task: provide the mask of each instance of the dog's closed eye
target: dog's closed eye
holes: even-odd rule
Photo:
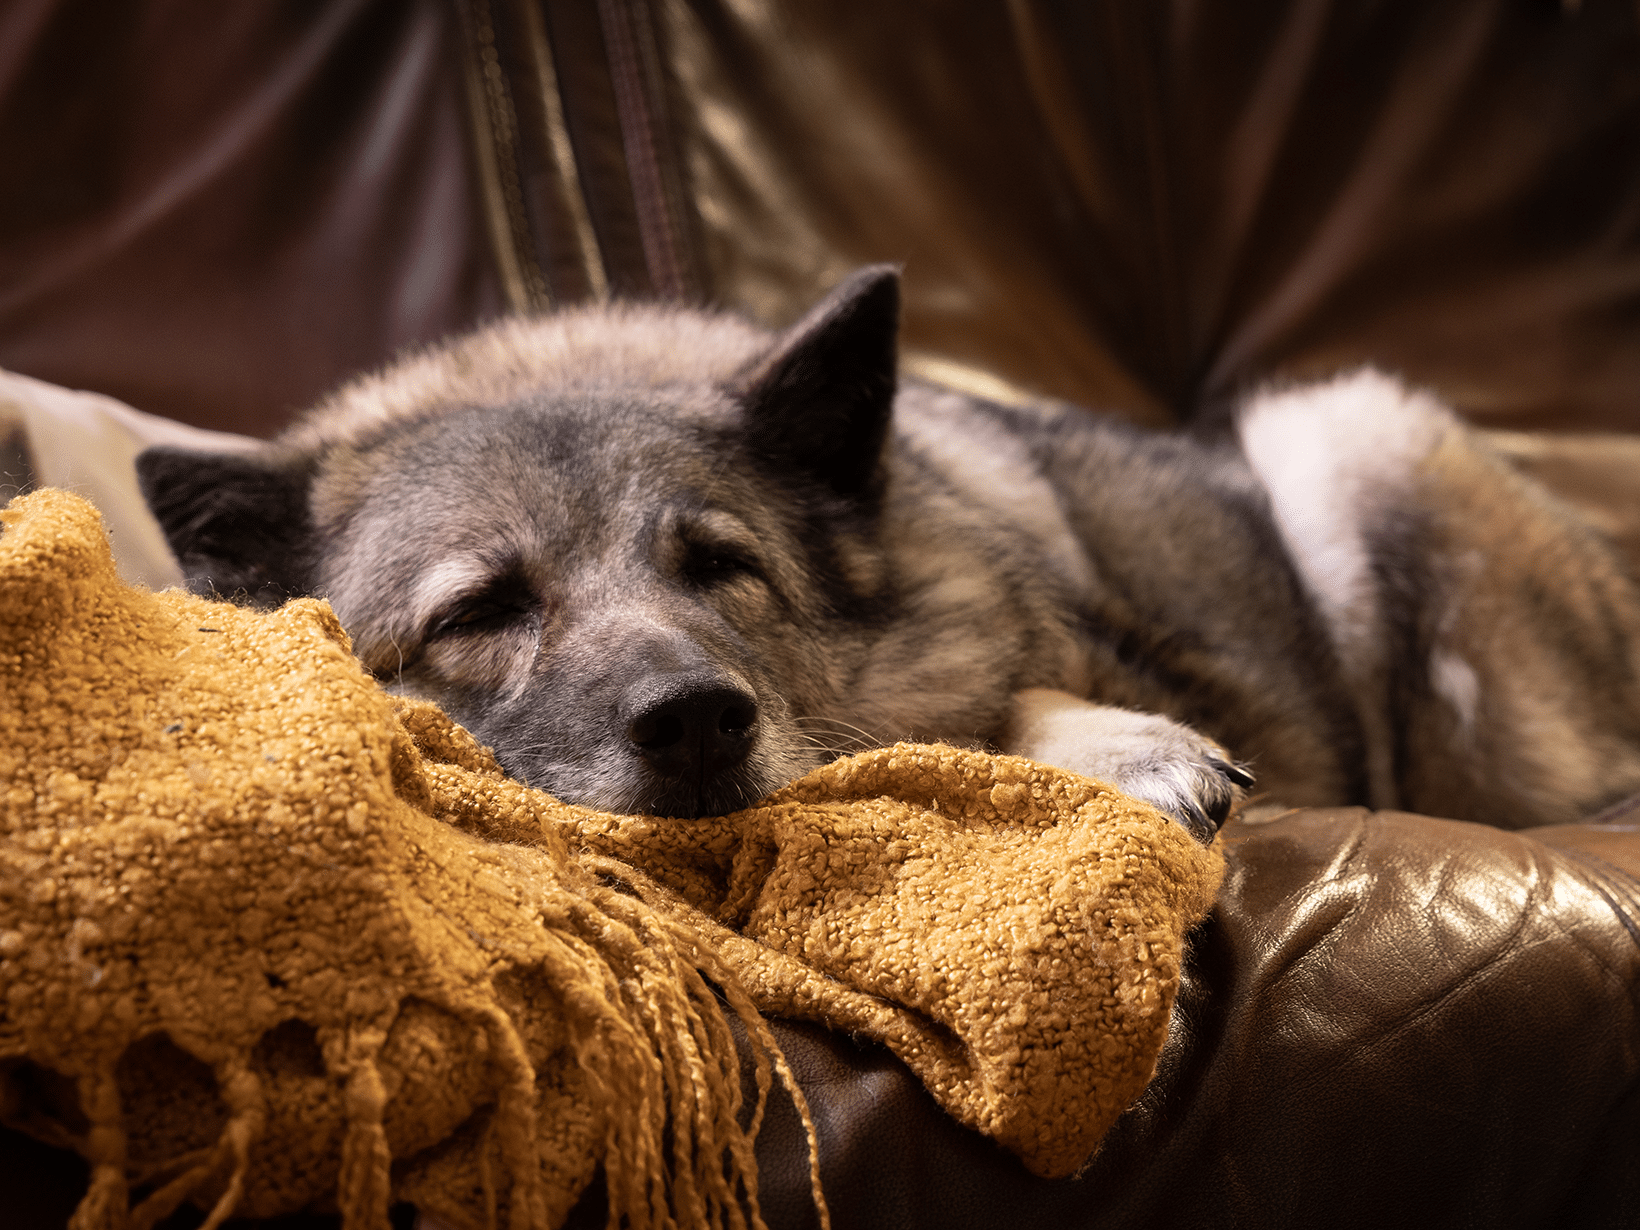
[[[761,568],[750,553],[737,546],[705,542],[689,544],[682,568],[683,575],[694,584],[708,587],[725,583],[743,576],[760,580],[764,579]]]
[[[428,623],[425,639],[430,642],[454,637],[478,635],[505,630],[525,622],[534,622],[539,616],[539,602],[518,577],[502,577],[476,592],[462,597],[440,610]]]

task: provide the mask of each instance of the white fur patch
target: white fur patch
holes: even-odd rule
[[[1427,394],[1415,393],[1379,371],[1366,369],[1323,383],[1256,395],[1241,413],[1237,427],[1247,459],[1266,489],[1281,533],[1329,621],[1343,631],[1374,618],[1370,565],[1362,533],[1372,511],[1394,495],[1433,448],[1451,421],[1446,411]]]
[[[1418,467],[1454,423],[1450,413],[1428,394],[1412,391],[1393,378],[1370,368],[1325,382],[1256,394],[1242,410],[1237,425],[1246,459],[1268,493],[1274,520],[1289,552],[1328,627],[1355,696],[1367,747],[1370,790],[1375,807],[1395,806],[1391,735],[1380,674],[1384,629],[1366,534],[1381,511],[1403,497]],[[1444,666],[1454,699],[1465,696],[1461,675]]]
[[[1430,677],[1433,688],[1453,709],[1465,734],[1470,734],[1474,728],[1477,712],[1480,688],[1477,672],[1467,661],[1450,651],[1438,650],[1431,654]]]

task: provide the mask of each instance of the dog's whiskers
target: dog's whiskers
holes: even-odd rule
[[[827,733],[799,731],[793,732],[790,742],[799,745],[831,750],[846,746],[865,746],[864,741],[852,737],[842,738],[830,737]]]
[[[852,733],[859,737],[874,743],[880,741],[874,733],[864,728],[841,719],[828,716],[811,714],[796,716],[791,719],[794,725],[815,724],[823,724]]]
[[[865,729],[837,719],[815,716],[794,718],[792,724],[798,737],[812,741],[809,744],[840,755],[847,750],[860,751],[882,746],[883,741]]]

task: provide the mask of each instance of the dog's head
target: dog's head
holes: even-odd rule
[[[264,603],[303,593],[329,598],[364,664],[388,685],[436,700],[494,749],[509,771],[570,801],[613,810],[694,816],[742,807],[820,761],[828,739],[805,725],[847,681],[851,637],[864,633],[887,600],[874,537],[894,390],[898,289],[893,269],[860,270],[787,331],[773,337],[726,318],[662,309],[601,309],[503,325],[408,360],[339,394],[258,454],[224,456],[152,448],[137,460],[142,489],[195,589]]]

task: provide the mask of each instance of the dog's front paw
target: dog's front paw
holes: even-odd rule
[[[1193,730],[1162,716],[1091,704],[1069,694],[1045,689],[1027,689],[1015,695],[1013,717],[998,740],[1004,750],[1099,779],[1168,813],[1200,841],[1209,843],[1230,810],[1254,780],[1245,767],[1234,763],[1222,747]]]

